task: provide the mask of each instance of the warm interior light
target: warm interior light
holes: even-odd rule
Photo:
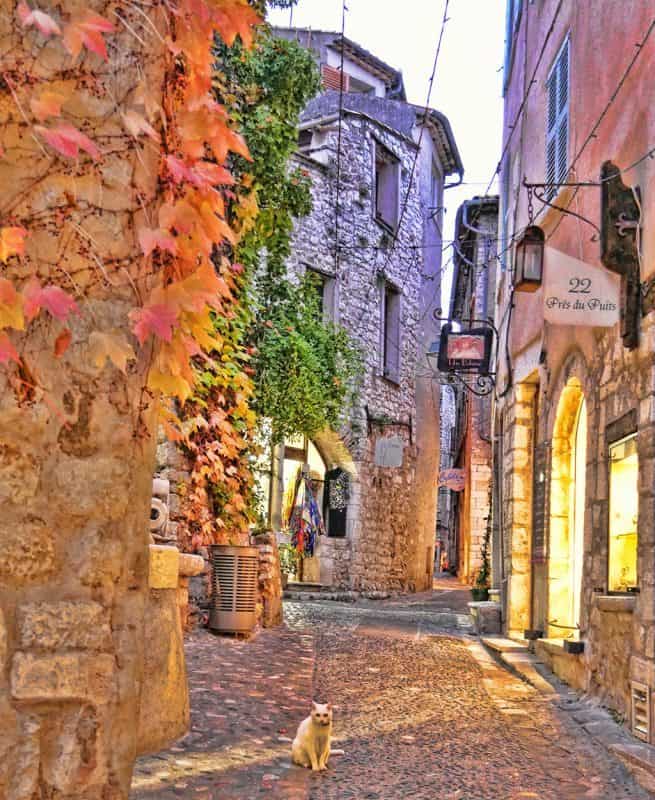
[[[638,495],[638,458],[636,444],[636,435],[610,446],[609,553],[608,591],[625,592],[637,587],[637,545],[638,539],[637,528],[639,500]]]

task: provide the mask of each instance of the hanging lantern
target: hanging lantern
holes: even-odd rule
[[[543,266],[545,238],[542,229],[537,226],[528,226],[525,231],[523,236],[517,243],[515,249],[513,290],[524,292],[535,292],[541,287],[543,276]]]

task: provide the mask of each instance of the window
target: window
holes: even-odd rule
[[[312,144],[313,134],[311,129],[303,129],[298,132],[298,150],[306,150],[311,148]]]
[[[637,586],[637,548],[638,536],[637,532],[638,512],[638,462],[636,433],[609,446],[610,472],[608,574],[608,591],[613,592],[632,592]]]
[[[547,102],[546,166],[545,183],[560,183],[566,179],[568,168],[568,135],[569,113],[569,40],[567,37],[557,57],[546,84]],[[546,191],[546,196],[549,200],[557,194],[557,189],[553,187]]]
[[[375,148],[375,216],[377,220],[394,229],[398,223],[399,207],[400,163],[396,157],[377,142]]]
[[[395,286],[385,282],[382,299],[383,303],[382,314],[383,325],[382,336],[382,364],[384,377],[396,383],[400,382],[400,355],[401,347],[400,324],[400,293]]]
[[[319,304],[319,309],[323,317],[324,321],[333,321],[335,314],[335,288],[336,282],[334,277],[306,266],[306,273],[309,277],[317,293]]]

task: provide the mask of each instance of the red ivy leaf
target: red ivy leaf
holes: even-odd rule
[[[151,334],[167,342],[172,342],[172,330],[177,320],[177,313],[171,308],[163,304],[154,304],[130,312],[130,317],[133,323],[133,331],[142,346]]]
[[[17,10],[23,26],[26,27],[36,26],[45,37],[55,35],[61,35],[61,30],[55,20],[48,14],[37,9],[30,9],[25,1],[21,0],[17,8]]]
[[[10,360],[20,364],[20,359],[16,350],[13,344],[6,333],[0,333],[0,364],[7,364]]]
[[[23,293],[25,299],[24,308],[25,317],[30,321],[36,317],[42,308],[49,312],[51,316],[60,321],[65,321],[70,314],[78,309],[74,299],[60,288],[52,285],[41,287],[38,280],[34,279],[28,283]]]
[[[93,160],[99,159],[101,154],[98,148],[92,140],[76,128],[68,123],[62,123],[50,129],[40,126],[34,126],[34,130],[45,139],[48,144],[62,155],[73,158],[77,158],[79,154],[79,149],[83,150],[89,154]]]

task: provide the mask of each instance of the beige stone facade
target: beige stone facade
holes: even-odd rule
[[[631,700],[635,681],[652,718],[655,683],[655,324],[651,294],[655,262],[652,190],[655,171],[646,154],[655,135],[655,120],[644,94],[655,62],[655,47],[643,47],[625,79],[625,50],[618,42],[639,42],[652,21],[645,7],[637,4],[629,16],[598,1],[563,5],[547,0],[538,9],[531,3],[511,6],[506,54],[504,151],[501,165],[500,244],[496,317],[499,333],[494,431],[495,514],[494,521],[495,584],[503,593],[505,630],[514,636],[541,635],[536,649],[562,678],[600,698],[633,725]],[[573,324],[545,317],[557,274],[566,276],[573,261],[593,277],[620,273],[619,323],[603,328],[589,315]],[[511,289],[517,268],[515,245],[530,224],[539,226],[545,238],[545,271],[541,287],[530,293]],[[603,165],[610,160],[619,170],[634,224],[628,229],[617,228],[618,210],[600,201],[605,188],[575,184],[604,180]],[[522,180],[535,183],[551,181],[546,190],[557,208],[530,199]],[[613,33],[604,47],[587,47],[600,13]],[[616,238],[626,260],[619,262],[607,244]],[[635,733],[655,742],[652,727]],[[568,285],[570,305],[576,301],[575,282]],[[613,87],[625,80],[626,90],[612,94]],[[559,154],[555,163],[552,158],[554,139]],[[552,81],[557,81],[557,109]]]

